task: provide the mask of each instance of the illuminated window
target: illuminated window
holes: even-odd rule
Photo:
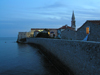
[[[42,32],[44,30],[39,30],[37,31]]]
[[[47,33],[50,35],[50,32]]]
[[[91,27],[86,27],[86,34],[89,34],[90,28]]]

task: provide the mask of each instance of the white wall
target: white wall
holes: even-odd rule
[[[30,32],[19,32],[18,36],[18,40],[21,40],[19,39],[30,37]]]

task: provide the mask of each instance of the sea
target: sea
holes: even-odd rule
[[[16,43],[17,37],[0,37],[0,75],[62,75],[62,74],[49,60],[41,51],[41,50],[38,49],[38,47],[27,44]]]

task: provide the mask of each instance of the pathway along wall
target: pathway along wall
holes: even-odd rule
[[[100,42],[91,42],[75,41],[70,41],[59,39],[52,39],[36,38],[28,38],[27,41],[29,43],[33,43],[38,44],[46,48],[46,50],[53,54],[55,56],[62,62],[63,62],[63,64],[67,66],[73,71],[74,75],[100,75]]]

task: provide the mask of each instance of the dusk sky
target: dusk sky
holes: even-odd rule
[[[58,28],[66,24],[69,26],[71,26],[71,22],[72,12],[74,11],[75,16],[76,20],[76,26],[77,28],[83,25],[83,23],[87,20],[100,20],[100,0],[0,0],[0,37],[17,37],[19,31],[20,32],[27,32],[31,30],[31,28]]]

